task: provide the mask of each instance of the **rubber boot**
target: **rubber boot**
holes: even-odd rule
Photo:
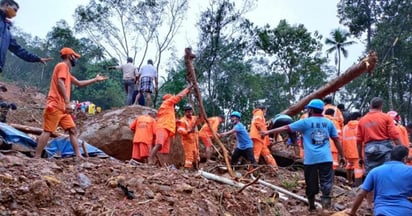
[[[346,173],[349,186],[351,186],[352,188],[353,184],[353,178],[354,170],[346,170]]]
[[[316,210],[315,202],[315,198],[313,195],[312,197],[308,197],[309,207],[309,211],[311,212],[315,212]]]
[[[331,198],[329,197],[322,197],[321,200],[322,208],[325,209],[330,209],[331,205]]]

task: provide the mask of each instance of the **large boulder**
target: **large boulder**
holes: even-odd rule
[[[82,121],[78,126],[79,134],[79,138],[102,150],[109,155],[121,160],[127,160],[131,158],[132,148],[133,133],[130,129],[129,126],[136,116],[146,114],[151,111],[155,111],[157,110],[138,105],[133,106],[127,106],[116,109],[109,110],[84,119]]]

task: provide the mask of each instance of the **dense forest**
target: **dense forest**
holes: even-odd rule
[[[263,103],[269,107],[269,115],[273,116],[342,73],[346,68],[341,68],[341,59],[351,54],[352,39],[357,38],[366,41],[365,53],[371,50],[377,51],[379,58],[379,65],[372,74],[364,74],[337,92],[335,98],[335,104],[342,103],[352,110],[366,111],[371,98],[377,96],[384,98],[386,103],[385,110],[397,110],[405,121],[411,120],[412,80],[412,6],[411,1],[399,0],[340,0],[336,8],[337,15],[345,29],[331,29],[331,34],[322,36],[315,32],[310,32],[301,24],[292,24],[283,19],[275,25],[257,26],[243,16],[257,2],[253,0],[212,0],[197,21],[197,29],[192,29],[199,42],[192,47],[197,56],[194,62],[208,116],[239,110],[248,119],[254,106]],[[98,72],[111,76],[109,80],[82,89],[74,88],[71,99],[82,101],[92,101],[105,109],[122,106],[124,102],[124,93],[121,84],[121,73],[107,70],[107,66],[123,63],[128,55],[133,57],[137,66],[141,66],[148,57],[149,50],[155,53],[155,67],[165,70],[166,76],[159,77],[160,86],[156,107],[159,105],[161,96],[166,93],[176,93],[186,86],[186,71],[182,55],[166,59],[166,53],[176,53],[174,46],[177,33],[182,26],[185,14],[188,9],[188,0],[161,0],[157,1],[145,0],[90,0],[87,5],[78,7],[75,12],[75,28],[71,28],[63,19],[51,29],[46,38],[37,38],[17,28],[12,29],[14,36],[22,46],[39,55],[55,58],[46,65],[26,63],[9,52],[2,79],[24,86],[34,86],[43,93],[47,93],[54,65],[60,60],[58,50],[65,46],[71,47],[83,55],[72,72],[80,80],[94,77]],[[334,58],[333,65],[328,64],[328,58]],[[322,46],[326,46],[327,53],[322,52]]]

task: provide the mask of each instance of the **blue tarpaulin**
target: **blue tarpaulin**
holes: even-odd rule
[[[45,149],[45,151],[47,155],[47,157],[56,157],[54,156],[63,157],[70,157],[75,156],[75,154],[71,144],[70,141],[69,137],[57,137],[49,142],[49,144]],[[104,152],[97,148],[87,143],[85,143],[86,148],[88,153],[90,157],[97,157],[95,156],[104,157],[108,157]],[[83,148],[79,147],[81,154],[83,154],[84,156]],[[79,144],[80,144],[85,141],[79,140],[78,139]]]
[[[30,151],[34,151],[37,146],[37,142],[26,134],[14,128],[7,124],[0,122],[0,135],[11,149],[17,149],[21,150],[22,149]],[[45,150],[47,157],[69,157],[76,156],[71,145],[69,137],[58,137],[51,140],[44,150]],[[97,156],[102,157],[109,157],[104,152],[97,148],[87,143],[85,143],[86,148],[90,157],[93,157]],[[25,148],[15,148],[11,147],[14,145],[20,145]],[[79,147],[82,154],[84,154],[83,149]],[[80,145],[84,140],[78,140]]]
[[[31,137],[24,133],[7,124],[3,123],[0,122],[0,134],[7,143],[8,144],[19,144],[35,149],[37,146],[37,142],[31,138]]]

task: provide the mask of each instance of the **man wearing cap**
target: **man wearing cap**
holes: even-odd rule
[[[296,121],[296,122],[262,133],[263,136],[272,133],[278,133],[287,131],[296,132],[301,132],[303,136],[304,154],[304,173],[306,185],[306,195],[308,198],[310,212],[316,211],[315,202],[315,196],[319,191],[319,181],[322,194],[321,199],[323,208],[330,208],[331,204],[331,195],[333,184],[333,178],[334,174],[332,164],[332,156],[330,148],[329,138],[332,138],[338,150],[340,158],[343,159],[343,152],[337,131],[333,123],[322,115],[324,104],[322,100],[318,99],[312,99],[306,107],[310,117]]]
[[[41,58],[31,53],[25,49],[21,47],[13,37],[10,31],[11,24],[10,19],[16,16],[17,10],[18,12],[19,7],[18,3],[13,0],[0,0],[0,30],[1,28],[0,35],[1,40],[0,51],[0,73],[3,71],[5,63],[6,58],[7,50],[9,50],[14,54],[20,58],[28,62],[38,62],[45,63],[53,59],[51,58]]]
[[[237,164],[240,157],[244,157],[247,160],[255,167],[256,163],[253,152],[253,142],[250,137],[245,127],[240,121],[241,117],[241,113],[237,111],[235,111],[230,114],[230,119],[232,126],[233,124],[233,129],[230,130],[219,134],[219,138],[227,135],[234,134],[236,135],[236,147],[231,157],[231,162],[232,166]]]
[[[64,47],[66,48],[61,49],[60,54],[62,61],[55,66],[52,76],[50,85],[50,89],[48,94],[46,108],[43,115],[43,131],[39,138],[38,145],[36,149],[35,158],[40,158],[43,150],[46,145],[51,133],[55,131],[59,125],[65,130],[69,132],[70,140],[74,151],[77,157],[82,158],[79,148],[77,137],[75,124],[70,114],[73,113],[74,105],[70,103],[71,83],[80,87],[89,85],[96,82],[106,80],[107,78],[98,74],[92,79],[79,81],[75,77],[71,75],[70,69],[76,65],[76,60],[81,56],[70,48]]]
[[[170,138],[175,135],[176,125],[175,109],[175,105],[182,100],[184,96],[188,94],[192,85],[184,89],[176,95],[167,94],[163,96],[163,101],[161,105],[158,110],[157,116],[156,131],[156,136],[155,145],[152,149],[150,155],[148,159],[148,163],[152,165],[156,163],[155,159],[156,155],[159,160],[161,166],[165,165],[168,161],[168,156],[170,149]]]
[[[270,145],[269,136],[263,136],[259,133],[267,131],[266,120],[265,122],[266,107],[262,105],[259,105],[252,111],[253,115],[250,128],[250,136],[253,142],[253,148],[255,161],[258,162],[261,155],[267,163],[276,173],[278,169],[278,165],[273,157],[271,152],[268,147]]]
[[[153,86],[156,93],[158,90],[158,86],[157,71],[155,67],[153,66],[153,62],[150,58],[147,62],[147,65],[143,66],[140,70],[140,83],[139,92],[137,96],[136,95],[136,100],[135,102],[136,104],[140,97],[143,93],[146,93],[145,97],[146,101],[146,106],[150,107],[151,105],[151,94],[153,90]],[[153,84],[153,80],[154,82],[154,87]]]
[[[138,69],[134,66],[133,62],[133,58],[129,57],[127,59],[127,63],[122,65],[116,66],[110,66],[107,68],[112,69],[121,70],[123,74],[123,83],[126,94],[126,105],[131,105],[134,103],[133,99],[134,87],[136,82],[137,82],[139,75]]]
[[[198,129],[197,131],[198,117],[193,115],[193,108],[189,105],[184,106],[184,115],[177,123],[178,127],[177,129],[177,133],[180,134],[185,156],[185,160],[184,167],[189,169],[193,168],[193,164],[198,162],[200,160],[198,142]]]

